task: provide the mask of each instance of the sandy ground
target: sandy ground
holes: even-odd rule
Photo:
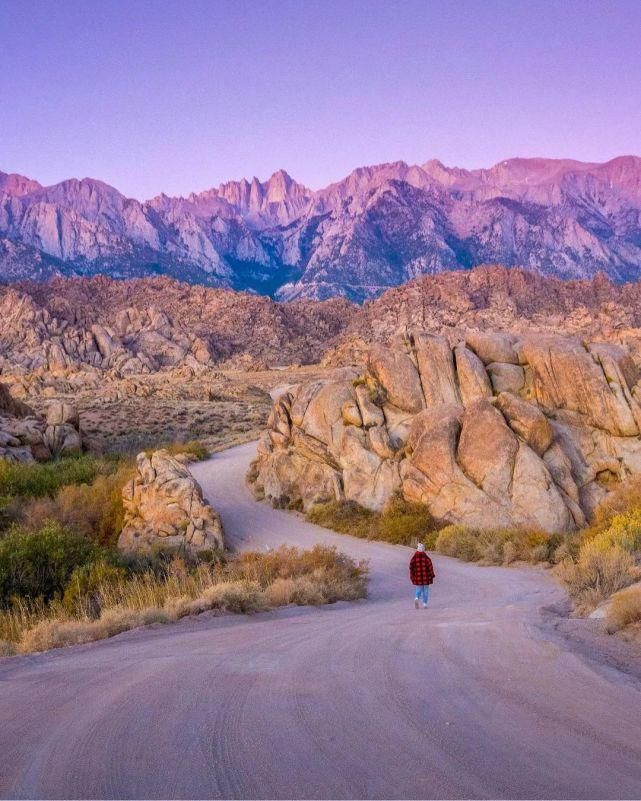
[[[127,633],[105,642],[0,662],[0,794],[5,798],[638,798],[641,794],[641,692],[628,675],[585,659],[557,634],[551,636],[543,609],[563,603],[562,591],[544,571],[479,567],[436,556],[437,579],[428,610],[414,610],[407,574],[408,549],[341,536],[308,524],[296,516],[254,502],[242,480],[255,446],[246,444],[193,467],[209,498],[221,512],[230,543],[237,548],[264,548],[287,542],[306,547],[316,542],[333,543],[354,556],[371,561],[371,592],[367,601],[314,609],[293,608],[247,617],[202,616],[171,625]]]

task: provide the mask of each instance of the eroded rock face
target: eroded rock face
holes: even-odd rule
[[[78,412],[70,403],[53,402],[48,406],[45,420],[39,416],[30,406],[12,397],[6,386],[0,384],[0,457],[8,460],[27,462],[37,460],[44,460],[60,455],[81,452],[83,443]]]
[[[186,551],[196,552],[224,548],[223,528],[219,516],[204,499],[201,488],[183,462],[172,456],[165,450],[157,450],[149,457],[143,452],[137,456],[137,474],[123,489],[123,504],[125,511],[125,524],[118,540],[118,547],[124,552],[145,552],[157,547],[184,547]]]
[[[609,344],[587,344],[575,339],[485,332],[473,334],[452,347],[439,335],[411,335],[397,351],[372,348],[367,369],[356,381],[328,381],[294,387],[275,404],[251,474],[258,490],[278,505],[301,501],[304,507],[320,501],[347,499],[380,511],[399,491],[408,500],[426,504],[437,520],[477,527],[528,527],[559,533],[585,524],[600,501],[625,477],[641,471],[641,375],[625,346]]]

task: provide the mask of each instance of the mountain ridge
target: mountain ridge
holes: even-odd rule
[[[59,278],[0,285],[0,369],[3,375],[98,370],[130,375],[180,366],[198,371],[206,367],[308,364],[321,361],[329,367],[363,363],[365,353],[373,343],[389,344],[417,331],[440,333],[455,345],[467,332],[488,330],[546,335],[553,332],[593,341],[626,342],[641,365],[641,282],[617,286],[601,273],[591,280],[565,281],[498,265],[487,265],[470,270],[421,276],[357,307],[341,297],[324,301],[300,300],[282,304],[263,296],[184,283],[162,276],[120,281],[102,275],[89,278]]]
[[[641,157],[621,156],[599,164],[568,159],[511,158],[484,169],[449,168],[434,158],[419,166],[400,161],[357,168],[341,180],[313,192],[281,169],[264,181],[242,179],[184,197],[157,196],[141,203],[96,178],[70,179],[50,186],[14,173],[0,173],[0,240],[13,245],[10,259],[0,247],[0,279],[7,281],[62,275],[106,274],[117,279],[162,274],[192,283],[241,289],[285,299],[341,296],[360,302],[419,275],[466,269],[488,262],[522,267],[562,278],[591,278],[600,270],[618,283],[641,278]]]

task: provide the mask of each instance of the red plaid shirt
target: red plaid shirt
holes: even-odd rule
[[[432,584],[435,577],[432,561],[426,553],[418,550],[411,559],[409,568],[410,572],[410,578],[413,585],[420,586],[428,585]]]

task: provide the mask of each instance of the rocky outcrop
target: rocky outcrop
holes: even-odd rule
[[[412,330],[443,334],[453,346],[466,337],[475,337],[486,368],[485,375],[478,371],[478,362],[463,351],[453,353],[463,392],[470,383],[489,380],[492,390],[519,392],[524,374],[513,353],[496,351],[487,340],[488,332],[504,330],[512,336],[531,331],[543,333],[558,331],[591,340],[627,341],[641,362],[641,283],[616,286],[601,276],[591,281],[561,281],[514,268],[490,267],[424,277],[393,290],[359,308],[340,298],[322,302],[296,301],[284,304],[246,293],[192,286],[165,278],[116,281],[103,277],[88,279],[53,279],[46,283],[26,283],[0,288],[0,369],[13,375],[42,371],[59,376],[72,370],[90,381],[110,373],[114,378],[183,369],[197,375],[215,367],[244,371],[320,361],[329,367],[363,363],[372,343],[386,344]]]
[[[366,346],[376,342],[387,345],[396,337],[418,330],[441,334],[454,346],[464,337],[475,336],[493,384],[518,383],[521,372],[510,343],[515,337],[532,331],[547,335],[554,332],[590,340],[625,341],[639,353],[641,340],[641,283],[613,284],[601,274],[590,280],[561,280],[521,269],[495,265],[487,265],[469,270],[422,276],[402,286],[389,290],[350,316],[349,323],[337,341],[330,343],[323,362],[329,366],[361,363]],[[492,332],[501,332],[506,335],[505,353],[496,350],[491,341]]]
[[[441,336],[421,334],[408,337],[402,347],[392,350],[377,346],[371,349],[367,368],[356,380],[328,381],[293,387],[275,403],[250,476],[258,491],[279,506],[301,501],[305,508],[317,502],[346,498],[379,511],[399,492],[408,500],[425,504],[437,520],[476,527],[529,527],[556,533],[584,525],[598,504],[623,478],[641,471],[641,374],[625,347],[566,338],[477,332],[451,346]]]
[[[0,367],[6,372],[45,370],[58,373],[71,369],[109,371],[120,377],[183,368],[199,373],[217,364],[229,369],[261,369],[266,366],[318,361],[328,341],[344,330],[352,306],[342,299],[321,303],[303,301],[285,305],[277,304],[267,298],[231,291],[194,287],[164,278],[119,281],[98,277],[93,279],[55,279],[43,284],[30,283],[0,288]]]
[[[6,386],[0,384],[0,457],[12,461],[22,461],[45,460],[59,455],[77,453],[83,449],[83,443],[78,412],[71,404],[55,401],[48,405],[45,418],[40,416],[26,404],[12,397]]]
[[[184,463],[172,456],[165,450],[157,450],[150,457],[141,452],[137,458],[137,471],[135,477],[124,487],[122,496],[125,513],[124,526],[118,541],[118,548],[125,552],[143,552],[159,548],[181,548],[193,553],[224,548],[222,523],[217,513],[203,498],[202,490]]]

